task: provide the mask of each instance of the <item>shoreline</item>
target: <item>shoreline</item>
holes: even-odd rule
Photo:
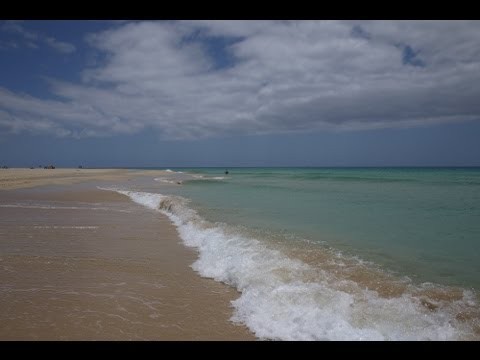
[[[28,339],[139,340],[252,340],[259,339],[310,340],[477,340],[480,336],[478,298],[474,290],[415,281],[392,273],[371,263],[328,249],[292,242],[281,234],[262,234],[203,217],[189,202],[195,195],[193,187],[178,188],[174,181],[162,182],[163,174],[178,180],[189,174],[172,175],[168,170],[112,170],[102,170],[95,181],[92,173],[82,178],[88,182],[66,185],[57,185],[0,192],[0,268],[6,271],[0,274],[0,317],[0,338],[15,339],[15,329],[29,329],[32,322],[20,318],[36,314],[33,320],[43,337],[37,338],[28,333]],[[75,312],[59,315],[56,302],[70,302]],[[56,316],[55,324],[65,326],[62,332],[44,327]],[[23,323],[20,327],[9,317],[16,314]],[[71,317],[85,328],[80,332],[71,322]],[[197,196],[203,196],[204,187],[197,187]],[[217,206],[214,197],[210,207]]]
[[[141,170],[119,169],[85,169],[67,168],[47,169],[35,168],[37,169],[19,168],[11,168],[7,169],[0,169],[0,190],[12,190],[16,189],[29,188],[46,185],[60,185],[73,184],[88,181],[123,181],[135,178],[141,176],[159,176],[169,174],[164,170]]]
[[[1,194],[0,203],[0,265],[4,271],[0,275],[0,324],[0,339],[5,340],[255,340],[254,335],[243,325],[233,323],[230,319],[233,313],[231,302],[240,296],[237,290],[227,285],[202,277],[191,268],[199,253],[183,244],[175,227],[167,216],[135,204],[127,196],[97,189],[98,181],[124,182],[146,176],[159,176],[167,172],[159,170],[84,169],[10,169],[0,171]]]

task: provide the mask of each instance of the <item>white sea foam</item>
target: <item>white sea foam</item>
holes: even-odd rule
[[[185,172],[179,171],[174,171],[170,169],[166,169],[165,171],[167,172],[174,173],[179,173],[183,174]]]
[[[241,292],[241,296],[232,303],[235,309],[232,321],[246,324],[255,335],[262,339],[305,340],[450,340],[475,338],[473,327],[466,321],[457,320],[456,315],[472,306],[479,308],[473,293],[465,291],[461,300],[438,302],[433,310],[424,306],[418,297],[413,296],[415,290],[419,290],[419,286],[409,285],[411,289],[395,297],[382,297],[375,291],[369,290],[352,281],[287,256],[279,250],[269,248],[264,242],[244,235],[224,224],[213,224],[204,220],[192,209],[188,207],[188,201],[182,197],[131,191],[115,190],[129,197],[135,202],[151,209],[158,210],[167,215],[177,227],[180,236],[186,245],[197,249],[200,257],[191,265],[199,274],[233,286]]]
[[[158,182],[161,182],[171,184],[177,184],[177,182],[173,180],[162,178],[155,178],[154,180]]]
[[[192,175],[195,179],[208,180],[224,180],[229,178],[227,177],[222,176],[212,177],[208,177],[201,175]]]
[[[166,172],[171,173],[183,174],[185,172],[179,171],[174,171],[170,169],[165,169],[167,170],[163,170]]]

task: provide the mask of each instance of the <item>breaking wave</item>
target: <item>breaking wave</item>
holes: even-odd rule
[[[362,262],[331,252],[318,249],[315,257],[317,261],[308,261],[260,238],[253,237],[226,224],[208,222],[189,206],[189,201],[183,197],[114,189],[103,189],[116,191],[131,198],[134,202],[167,215],[176,226],[184,245],[198,249],[198,259],[191,265],[201,276],[211,278],[235,287],[242,294],[233,302],[234,310],[232,321],[245,324],[259,339],[300,340],[471,340],[480,338],[479,311],[477,296],[473,291],[442,286],[428,283],[414,284],[408,279],[399,279],[369,267]]]

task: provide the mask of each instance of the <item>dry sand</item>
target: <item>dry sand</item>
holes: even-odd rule
[[[99,190],[92,184],[77,184],[37,189],[0,191],[0,340],[251,340],[255,337],[243,326],[234,324],[229,320],[233,310],[230,303],[239,295],[232,287],[198,276],[190,267],[197,255],[195,251],[184,246],[178,236],[175,228],[164,215],[133,203],[125,196],[112,192]],[[0,170],[2,188],[31,187],[37,185],[69,183],[87,180],[127,180],[132,176],[158,176],[153,172],[131,172],[124,170],[93,170],[61,169],[15,170]]]
[[[80,182],[96,180],[101,181],[126,180],[138,176],[160,176],[168,173],[161,170],[137,170],[115,169],[70,169],[66,168],[56,169],[44,169],[38,168],[34,169],[18,168],[13,168],[9,169],[0,169],[0,190],[7,190],[23,188],[27,188],[44,185],[58,185],[71,184]]]

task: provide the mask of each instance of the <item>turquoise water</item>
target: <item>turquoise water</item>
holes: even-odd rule
[[[143,178],[126,185],[104,188],[127,196],[135,203],[168,216],[175,226],[184,245],[195,249],[198,255],[191,266],[201,276],[225,283],[237,289],[240,296],[232,302],[233,312],[232,321],[245,324],[259,339],[307,340],[480,340],[480,220],[480,168],[230,168],[228,176],[219,168],[171,169],[157,178]]]
[[[204,176],[184,181],[182,186],[168,188],[164,193],[177,194],[192,200],[191,205],[201,216],[210,221],[245,227],[264,232],[283,234],[286,241],[304,241],[310,245],[328,246],[347,254],[373,263],[397,274],[409,277],[416,282],[426,282],[480,289],[480,168],[231,168],[228,175],[223,174],[225,169],[213,168],[185,168],[173,170]]]

